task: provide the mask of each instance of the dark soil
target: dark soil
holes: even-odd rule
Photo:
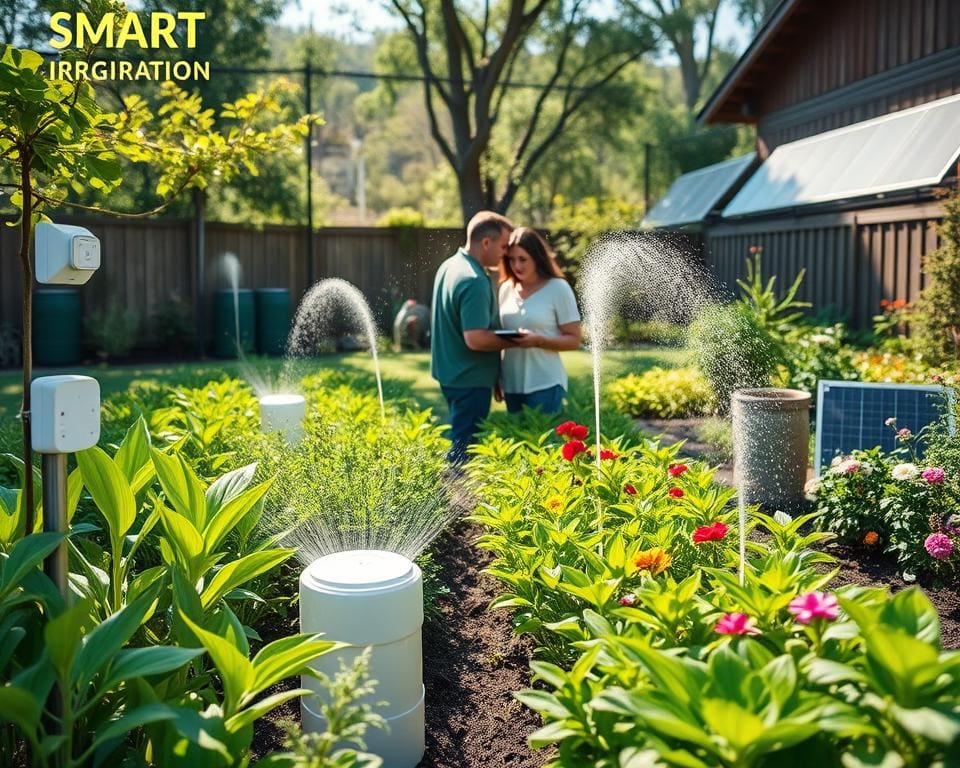
[[[540,726],[539,718],[514,700],[511,693],[529,687],[529,643],[513,634],[508,610],[489,612],[486,607],[502,591],[497,581],[479,572],[492,559],[488,552],[473,547],[481,529],[461,523],[434,545],[435,560],[440,567],[439,578],[451,591],[440,599],[440,617],[423,625],[423,670],[426,693],[426,753],[420,768],[532,768],[545,764],[547,752],[534,753],[527,746],[526,737]],[[291,701],[256,722],[253,749],[255,759],[282,747],[287,728],[299,724],[299,700]],[[265,642],[298,632],[298,620],[295,614],[284,620],[278,618],[260,630]],[[299,681],[290,679],[267,691],[271,694],[293,688]]]
[[[527,747],[526,737],[538,727],[540,719],[513,699],[512,693],[529,686],[530,643],[512,634],[509,611],[487,611],[487,606],[502,591],[497,581],[479,572],[489,563],[490,554],[473,546],[481,531],[476,527],[461,523],[433,546],[441,580],[451,591],[440,600],[441,617],[425,624],[423,631],[423,663],[426,692],[426,754],[420,768],[532,768],[545,764],[548,752],[535,753]],[[910,586],[900,578],[894,562],[868,550],[832,544],[825,549],[838,563],[823,568],[840,568],[833,585],[854,583],[871,586],[889,586],[894,593]],[[286,730],[299,724],[299,703],[295,699],[257,722],[254,743],[255,757],[281,748]],[[940,612],[943,647],[960,649],[960,595],[957,590],[921,581],[921,586]],[[261,630],[266,642],[298,631],[296,614],[285,620],[278,620]],[[292,688],[298,681],[292,680],[275,687],[270,693]]]

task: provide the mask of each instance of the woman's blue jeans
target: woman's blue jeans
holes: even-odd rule
[[[528,393],[504,393],[505,402],[509,413],[519,413],[525,405],[530,408],[539,408],[544,414],[555,414],[561,412],[563,405],[563,399],[566,393],[565,389],[559,385]]]

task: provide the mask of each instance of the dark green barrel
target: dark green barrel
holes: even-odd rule
[[[33,299],[33,361],[35,365],[43,367],[47,366],[54,367],[80,364],[82,353],[82,318],[80,297],[78,291],[71,289],[48,289],[35,291]]]
[[[233,289],[221,289],[216,292],[214,302],[214,355],[223,358],[234,358],[238,356],[236,339],[237,315],[239,316],[239,329],[241,345],[244,353],[252,353],[255,348],[255,306],[253,290],[242,289],[237,292],[236,312]]]
[[[283,288],[261,288],[256,290],[257,349],[261,355],[284,355],[291,317],[291,298],[289,289]]]

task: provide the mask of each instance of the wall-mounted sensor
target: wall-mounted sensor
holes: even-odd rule
[[[75,375],[58,375],[36,378],[31,385],[32,449],[41,454],[72,453],[95,446],[100,439],[100,388],[97,380],[87,376]]]
[[[78,285],[86,283],[101,264],[100,240],[88,230],[78,226],[42,222],[37,224],[35,231],[36,239],[36,278],[39,283]]]

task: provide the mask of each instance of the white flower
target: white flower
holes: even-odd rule
[[[792,516],[785,512],[779,510],[773,513],[773,518],[779,525],[784,526],[789,525],[793,520]],[[808,486],[810,481],[809,480],[807,484]],[[817,478],[812,478],[815,480]],[[806,491],[806,485],[805,488]]]
[[[810,341],[817,344],[827,344],[832,343],[833,339],[832,337],[826,334],[812,334],[809,338]]]
[[[841,455],[837,455],[832,459],[830,467],[834,468],[837,467],[841,462],[845,461],[845,457]]]
[[[820,479],[816,477],[812,477],[804,484],[804,493],[807,500],[812,501],[816,501],[821,483]],[[781,515],[785,513],[777,513]]]
[[[918,466],[912,463],[900,463],[893,467],[891,473],[894,480],[903,481],[908,481],[916,479],[920,474],[920,470]]]
[[[874,467],[868,463],[859,463],[859,471],[865,474],[869,475],[874,471]]]
[[[834,471],[839,474],[856,474],[861,468],[860,462],[854,459],[848,459],[841,462],[835,466]]]

